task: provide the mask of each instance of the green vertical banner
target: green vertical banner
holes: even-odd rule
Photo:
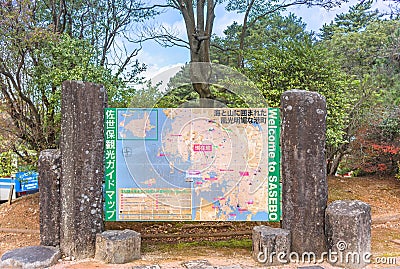
[[[268,108],[268,138],[267,136],[268,150],[268,215],[269,221],[274,222],[280,221],[281,217],[281,195],[280,172],[280,112],[279,108]]]
[[[104,125],[105,137],[105,202],[105,221],[115,221],[117,216],[116,211],[117,207],[116,200],[117,195],[116,184],[116,153],[117,131],[117,108],[106,108],[104,113],[105,117]]]

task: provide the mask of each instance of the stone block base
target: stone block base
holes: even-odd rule
[[[289,258],[291,243],[290,235],[290,231],[283,229],[277,228],[273,228],[266,226],[261,225],[253,228],[252,238],[253,242],[253,251],[252,255],[255,260],[268,266],[275,265],[280,265],[286,263]]]
[[[106,263],[120,264],[127,263],[140,258],[141,234],[131,230],[125,230],[121,231],[117,230],[110,230],[96,235],[96,244],[95,259],[100,260]]]

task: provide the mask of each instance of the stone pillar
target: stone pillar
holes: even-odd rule
[[[326,250],[326,240],[324,232],[324,218],[327,201],[326,159],[325,154],[326,126],[326,102],[324,97],[317,93],[297,90],[286,91],[281,97],[282,117],[282,132],[281,136],[282,162],[282,227],[291,231],[292,250],[300,255],[305,252],[314,252],[317,256]]]
[[[61,190],[61,227],[60,246],[62,254],[79,259],[93,257],[95,253],[96,234],[101,233],[104,229],[103,219],[102,184],[104,177],[104,165],[103,161],[104,135],[103,121],[107,98],[106,92],[103,86],[90,83],[67,81],[62,84],[62,104],[61,141],[62,167]]]
[[[329,262],[336,266],[354,269],[363,268],[368,265],[371,256],[371,209],[369,205],[363,202],[355,200],[351,201],[347,200],[348,201],[334,201],[327,207],[325,227],[327,236],[328,247],[332,253],[337,253],[334,259],[328,259]]]
[[[59,150],[55,149],[51,149],[49,150],[45,150],[40,153],[38,165],[40,196],[40,243],[44,246],[59,246],[60,242],[60,217],[61,213],[60,204],[60,189],[61,167],[61,155]]]

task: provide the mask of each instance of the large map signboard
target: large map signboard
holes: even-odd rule
[[[250,109],[212,108],[137,109],[133,108],[125,109],[110,108],[105,110],[105,221],[162,221],[183,220],[216,221],[279,221],[281,209],[280,202],[280,117],[278,108],[254,108]]]

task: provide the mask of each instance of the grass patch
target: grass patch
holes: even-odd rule
[[[203,241],[189,242],[169,243],[165,243],[143,242],[142,245],[142,252],[150,252],[155,250],[168,252],[171,251],[179,251],[196,248],[197,247],[207,247],[217,249],[239,249],[252,250],[252,239],[230,239],[232,240],[212,241]]]
[[[330,202],[337,200],[348,200],[359,199],[357,195],[352,192],[351,192],[348,190],[343,190],[334,188],[330,188],[329,190],[328,199]]]

